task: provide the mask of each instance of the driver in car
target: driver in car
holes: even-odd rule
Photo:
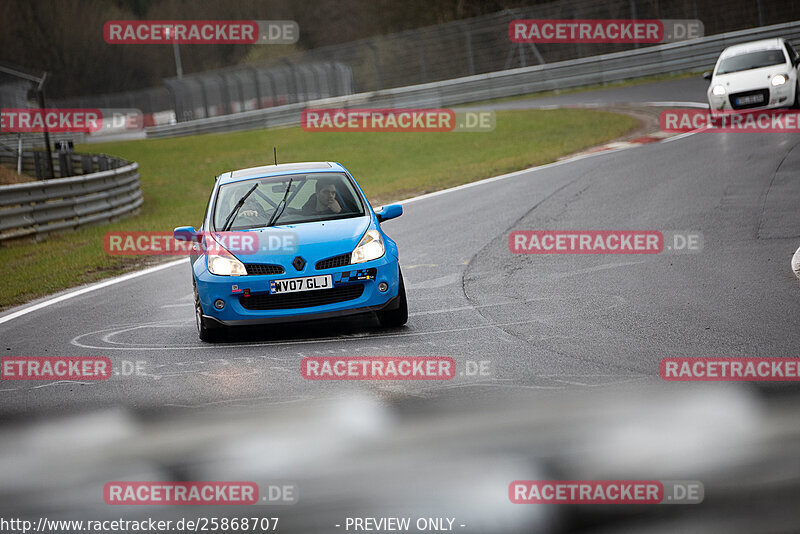
[[[262,219],[266,219],[266,214],[262,206],[254,199],[251,197],[246,200],[239,213],[240,216],[247,217],[257,218]]]
[[[309,215],[328,214],[338,214],[343,210],[336,198],[336,190],[335,181],[328,179],[319,179],[316,183],[316,193],[311,195],[305,204],[302,209],[303,214]]]

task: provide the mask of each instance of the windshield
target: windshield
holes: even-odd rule
[[[358,193],[351,181],[344,173],[311,173],[287,175],[241,181],[220,186],[213,216],[213,225],[216,230],[222,230],[226,220],[236,207],[236,203],[255,185],[260,185],[246,199],[244,203],[229,222],[229,230],[240,230],[267,226],[274,215],[278,214],[277,219],[272,221],[272,226],[363,216],[364,206]],[[285,206],[281,207],[281,201],[286,198]],[[287,195],[290,179],[291,185]]]
[[[760,68],[776,65],[780,65],[786,63],[786,59],[782,50],[763,50],[739,55],[726,58],[722,60],[717,71],[718,75]]]

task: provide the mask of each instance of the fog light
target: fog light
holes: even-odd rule
[[[386,292],[388,289],[388,284],[385,282],[381,282],[378,286],[379,291],[382,292]]]
[[[224,300],[220,299],[217,299],[214,304],[215,308],[219,310],[223,309],[225,305],[225,304]]]

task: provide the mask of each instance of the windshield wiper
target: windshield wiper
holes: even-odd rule
[[[234,218],[236,214],[243,205],[246,200],[253,191],[258,187],[259,183],[256,183],[246,194],[242,196],[236,204],[231,212],[226,219],[221,231],[227,231],[233,223]]]
[[[293,181],[293,176],[289,181],[283,197],[281,201],[274,211],[272,216],[266,226],[269,227],[279,219],[283,212],[286,206],[286,200],[290,191],[291,185]]]

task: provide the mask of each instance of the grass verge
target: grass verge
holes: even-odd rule
[[[306,132],[299,128],[263,130],[111,143],[102,146],[103,152],[139,162],[145,203],[137,216],[108,224],[90,227],[54,236],[43,242],[10,244],[0,247],[3,283],[0,287],[0,309],[71,287],[128,271],[164,259],[109,256],[103,251],[103,235],[110,231],[168,231],[179,225],[199,225],[215,176],[225,171],[270,163],[272,159],[272,147],[277,145],[279,162],[310,161],[339,161],[352,172],[374,205],[466,183],[492,176],[554,161],[563,156],[619,137],[638,126],[636,119],[628,116],[596,111],[568,109],[497,112],[496,129],[490,133],[414,133]],[[77,147],[80,152],[98,151],[96,146]]]

